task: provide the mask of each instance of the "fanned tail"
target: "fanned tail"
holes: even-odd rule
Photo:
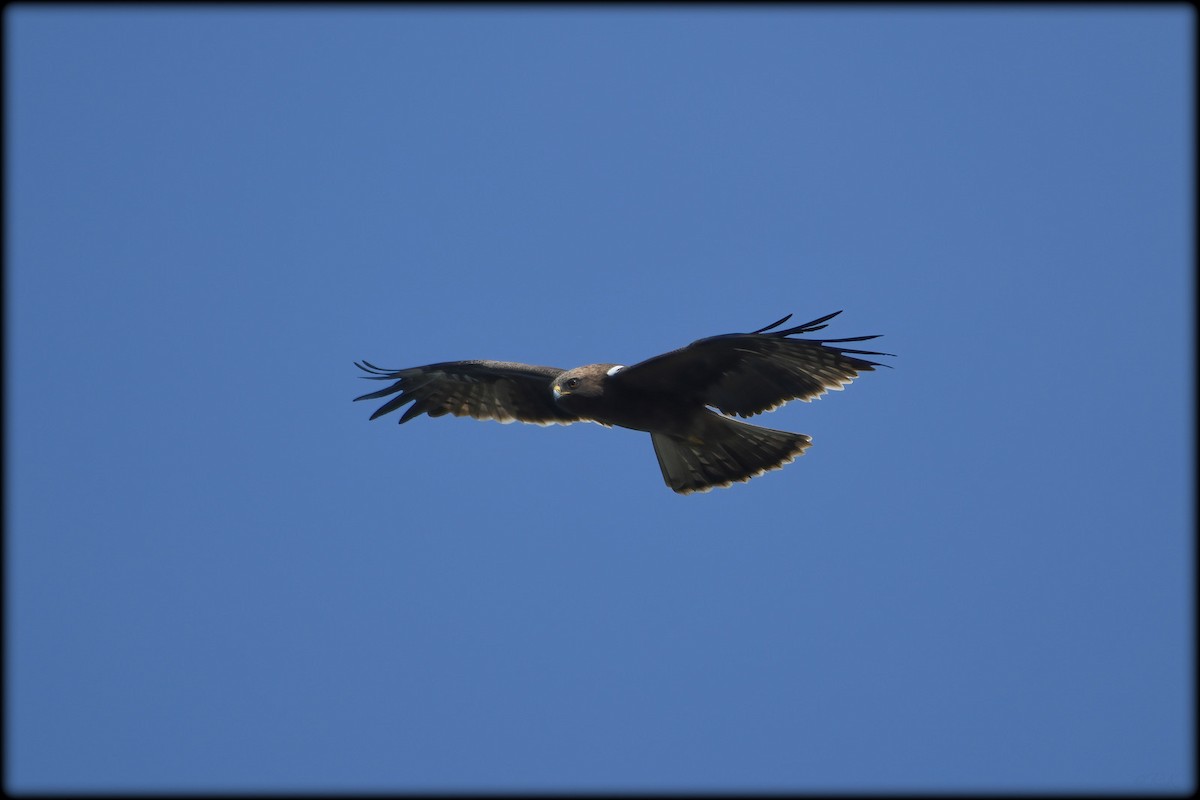
[[[650,434],[664,479],[669,488],[680,494],[709,491],[714,488],[731,486],[733,482],[744,482],[767,471],[780,468],[802,454],[811,444],[810,436],[751,425],[711,413],[707,418],[703,434],[685,437],[659,433]]]

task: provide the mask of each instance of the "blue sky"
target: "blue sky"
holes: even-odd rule
[[[1185,791],[1193,788],[1193,86],[1193,12],[1183,6],[1027,8],[764,7],[749,9],[110,8],[6,6],[6,788],[10,791],[410,790]],[[811,404],[795,403],[755,421],[813,436],[814,447],[787,468],[709,495],[677,496],[664,487],[647,435],[591,425],[545,428],[448,418],[371,422],[354,359],[395,367],[478,357],[556,365],[636,361],[712,334],[752,330],[792,311],[802,321],[844,308],[829,335],[879,334],[893,364]]]

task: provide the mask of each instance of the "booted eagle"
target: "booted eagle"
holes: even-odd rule
[[[810,436],[751,425],[731,418],[754,416],[795,399],[809,401],[851,382],[860,373],[885,365],[854,356],[887,356],[893,354],[844,348],[841,343],[871,340],[878,335],[831,339],[794,339],[789,336],[821,330],[840,311],[792,328],[773,331],[792,315],[752,332],[712,336],[630,366],[604,363],[564,369],[518,363],[481,360],[447,362],[397,370],[382,369],[366,361],[355,364],[374,380],[391,380],[392,385],[354,400],[378,399],[397,394],[371,414],[371,420],[412,403],[399,420],[401,424],[423,413],[436,417],[449,414],[505,423],[516,421],[544,425],[586,421],[649,432],[666,485],[679,494],[702,492],[747,480],[791,462],[811,445]]]

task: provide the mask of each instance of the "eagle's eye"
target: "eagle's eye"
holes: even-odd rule
[[[571,378],[566,381],[565,385],[569,389],[575,389],[579,384],[579,378]]]

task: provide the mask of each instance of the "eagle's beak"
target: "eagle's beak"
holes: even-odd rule
[[[563,394],[558,384],[554,384],[552,387],[552,394],[557,401]]]

